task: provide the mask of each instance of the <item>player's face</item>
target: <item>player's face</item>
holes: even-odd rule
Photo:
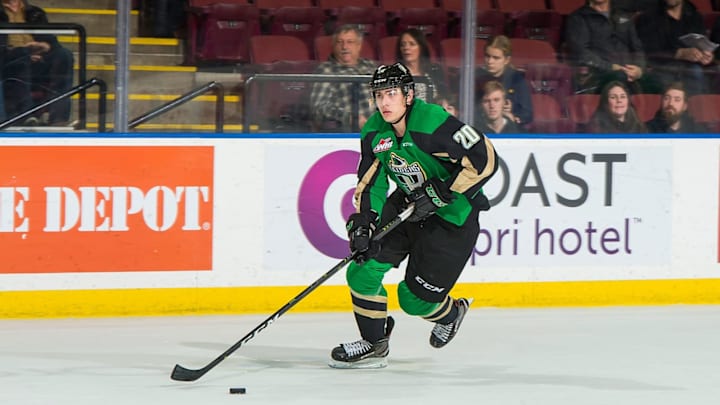
[[[420,47],[417,41],[409,34],[404,34],[401,38],[400,46],[400,50],[402,55],[403,60],[406,64],[415,63],[419,61],[420,57]]]
[[[492,47],[488,47],[485,51],[485,58],[486,70],[492,75],[497,77],[501,75],[504,71],[506,67],[510,62],[510,57],[505,55],[501,49]]]
[[[614,116],[619,119],[623,119],[628,110],[629,102],[628,95],[622,87],[617,86],[610,89],[608,95],[608,111]]]
[[[389,89],[377,90],[374,95],[376,107],[377,107],[383,118],[387,122],[394,122],[401,118],[407,108],[406,103],[406,97],[404,96],[399,88],[391,88]]]
[[[485,114],[488,120],[493,121],[500,119],[502,116],[503,106],[505,102],[505,96],[501,90],[495,90],[483,96],[482,102],[482,106]]]
[[[346,31],[338,34],[333,45],[333,51],[336,59],[342,64],[348,66],[353,66],[358,63],[362,46],[362,39],[353,31]]]

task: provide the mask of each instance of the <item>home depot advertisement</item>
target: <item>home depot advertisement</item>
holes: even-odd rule
[[[212,270],[213,177],[213,147],[194,146],[2,146],[0,152],[0,244],[3,248],[0,273],[44,273]]]

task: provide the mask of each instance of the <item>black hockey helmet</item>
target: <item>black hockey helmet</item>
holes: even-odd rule
[[[414,88],[414,82],[409,70],[406,66],[399,62],[389,65],[380,65],[374,72],[370,85],[372,92],[385,89],[397,87],[401,89],[406,96],[410,90]]]

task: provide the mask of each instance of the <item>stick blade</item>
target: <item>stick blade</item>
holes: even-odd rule
[[[201,377],[204,373],[204,369],[197,370],[193,370],[185,368],[178,364],[176,364],[171,374],[171,379],[178,381],[194,381]]]

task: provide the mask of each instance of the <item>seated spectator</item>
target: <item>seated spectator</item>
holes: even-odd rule
[[[6,115],[12,117],[33,107],[31,90],[39,89],[46,93],[47,99],[61,94],[72,88],[73,74],[73,53],[61,46],[54,35],[46,34],[9,34],[2,69],[4,81]],[[2,9],[0,13],[0,22],[13,23],[47,24],[48,20],[43,9],[29,4],[24,0],[2,0]],[[70,118],[71,102],[70,97],[49,106],[49,118],[47,124],[58,125],[66,125]]]
[[[657,0],[612,0],[613,7],[617,10],[628,14],[632,14],[644,11],[650,9],[654,4]]]
[[[7,116],[5,110],[4,95],[4,91],[3,87],[4,79],[2,76],[2,69],[0,68],[0,118],[0,122],[3,122],[7,120]],[[1,68],[4,64],[4,51],[1,51],[6,49],[7,45],[7,35],[0,35],[0,66]]]
[[[710,36],[710,40],[715,43],[720,44],[720,17],[719,17],[715,19],[711,32]],[[715,58],[716,60],[720,60],[720,47],[719,47],[715,49]]]
[[[476,119],[476,128],[487,134],[512,133],[519,133],[524,132],[516,122],[504,114],[508,102],[505,90],[502,84],[497,81],[488,81],[483,86],[482,90],[481,113]]]
[[[711,88],[710,93],[720,93],[720,63],[717,62],[720,61],[720,47],[717,47],[714,52],[715,61],[716,61],[713,74],[711,75],[713,78],[712,82],[710,85]],[[715,19],[712,29],[711,28],[710,40],[715,43],[720,44],[720,17]]]
[[[598,106],[590,120],[588,126],[589,132],[600,133],[643,133],[647,132],[645,126],[640,120],[630,100],[630,94],[628,89],[623,82],[618,81],[614,81],[607,84],[602,90]]]
[[[512,50],[510,39],[502,34],[488,40],[484,48],[485,66],[476,70],[476,81],[480,87],[486,82],[492,80],[499,81],[505,90],[507,102],[504,106],[503,114],[518,124],[522,125],[529,124],[533,119],[533,111],[530,88],[522,72],[515,69],[511,64]],[[480,92],[476,95],[481,99],[484,95]]]
[[[636,20],[636,29],[647,56],[649,67],[653,69],[653,73],[666,85],[676,81],[682,81],[686,86],[687,91],[693,94],[699,94],[706,93],[708,88],[704,67],[712,64],[714,57],[713,53],[685,45],[679,38],[690,33],[705,34],[705,29],[703,17],[692,3],[686,0],[657,0],[656,6],[640,15]]]
[[[359,127],[363,126],[368,117],[375,111],[371,103],[370,87],[364,83],[360,85],[351,83],[333,82],[318,82],[313,85],[310,101],[313,119],[319,129],[336,129],[348,131],[356,131],[360,128],[351,128],[353,106],[352,105],[352,96],[353,86],[357,86],[359,92],[358,97],[359,102],[358,119]],[[375,69],[375,62],[360,57],[363,39],[362,33],[357,25],[341,25],[333,35],[333,50],[327,61],[319,65],[314,73],[338,76],[347,75],[371,75]]]
[[[439,94],[437,100],[436,98],[436,103],[442,106],[444,110],[453,116],[457,118],[458,116],[458,98],[456,94],[450,93],[449,92],[446,94]],[[417,83],[414,84],[417,86]]]
[[[429,103],[434,103],[438,101],[439,94],[447,94],[447,80],[443,68],[439,65],[431,62],[430,47],[424,33],[414,28],[410,28],[400,32],[396,45],[396,61],[401,62],[409,69],[413,77],[423,77],[429,82],[415,81],[415,97]]]
[[[688,95],[683,84],[679,82],[668,85],[663,95],[661,101],[660,107],[653,119],[649,120],[646,124],[648,131],[652,133],[701,133],[709,131],[704,125],[696,122],[688,112]]]
[[[637,35],[631,16],[611,9],[609,0],[588,0],[587,4],[577,9],[568,16],[565,35],[568,47],[568,60],[577,67],[575,84],[577,93],[598,93],[609,81],[622,81],[638,93],[660,93],[661,87],[657,80],[645,72],[646,63],[642,44]]]

